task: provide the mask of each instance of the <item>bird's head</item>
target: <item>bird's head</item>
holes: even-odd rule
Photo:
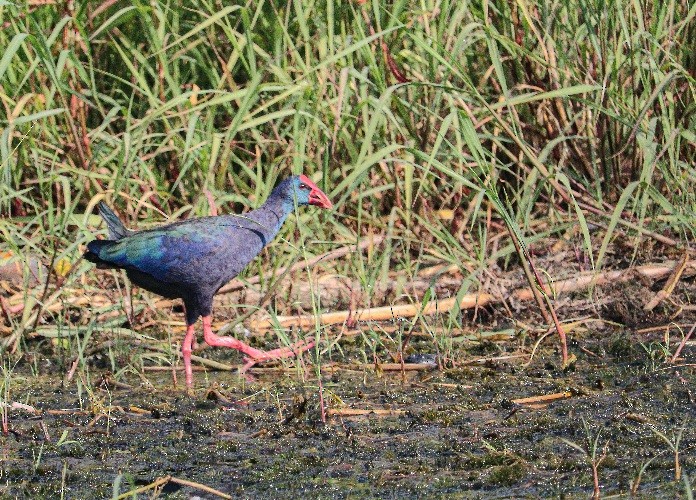
[[[297,202],[297,205],[313,205],[330,210],[334,206],[325,193],[305,175],[301,175],[291,177],[279,185],[276,189],[280,190],[285,198],[292,203]]]

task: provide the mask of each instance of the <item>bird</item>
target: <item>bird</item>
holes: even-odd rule
[[[166,298],[183,300],[187,329],[181,348],[184,365],[187,390],[193,392],[191,355],[195,339],[195,325],[202,316],[204,341],[209,345],[233,348],[243,353],[246,362],[241,371],[245,371],[258,362],[295,356],[314,346],[313,342],[304,342],[268,351],[259,350],[235,338],[215,335],[212,328],[212,314],[213,298],[220,288],[240,273],[278,233],[285,220],[296,206],[311,205],[330,210],[334,206],[325,193],[304,174],[286,178],[276,186],[261,207],[240,215],[231,214],[194,218],[140,231],[128,229],[114,212],[102,200],[97,208],[107,227],[109,239],[96,239],[89,242],[84,257],[99,268],[124,269],[128,278],[138,286]]]

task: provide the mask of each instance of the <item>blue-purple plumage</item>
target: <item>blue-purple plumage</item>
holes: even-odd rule
[[[213,297],[216,292],[245,268],[276,235],[285,220],[295,205],[320,204],[311,199],[309,190],[299,177],[290,177],[277,186],[262,207],[242,215],[227,215],[199,218],[183,221],[144,231],[129,231],[110,209],[100,207],[100,212],[107,223],[111,240],[95,240],[89,243],[85,257],[100,266],[125,269],[128,276],[134,283],[148,290],[168,298],[182,298],[186,307],[188,324],[194,323],[199,316],[208,316],[211,312]]]

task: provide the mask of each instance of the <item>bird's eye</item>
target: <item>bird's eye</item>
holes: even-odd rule
[[[304,190],[308,190],[310,189],[308,185],[304,183],[301,183],[299,187]]]

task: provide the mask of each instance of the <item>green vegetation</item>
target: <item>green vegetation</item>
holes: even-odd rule
[[[285,6],[263,1],[237,5],[217,2],[74,2],[63,6],[1,2],[0,61],[2,116],[0,207],[3,237],[18,250],[32,250],[49,261],[76,260],[95,223],[83,217],[103,195],[130,221],[207,214],[209,209],[202,190],[209,190],[224,211],[257,205],[279,179],[292,171],[312,173],[339,207],[333,217],[301,213],[302,232],[325,244],[307,247],[313,254],[390,228],[395,243],[389,264],[373,270],[406,269],[446,260],[468,269],[485,267],[495,221],[508,216],[524,239],[551,235],[579,222],[588,259],[600,268],[616,229],[639,237],[643,228],[691,240],[695,201],[694,94],[696,11],[683,2],[650,3],[600,2],[566,0],[546,5],[448,1],[412,5],[408,2],[291,2]],[[283,264],[296,249],[278,244],[271,255]],[[589,229],[602,227],[602,246],[593,249]],[[454,210],[453,222],[437,218],[437,209]],[[494,257],[510,255],[514,248],[503,246]],[[357,270],[348,266],[341,271],[353,277]],[[75,279],[89,266],[83,265],[70,278]],[[399,84],[397,71],[409,81]]]
[[[80,407],[103,415],[110,404],[96,388],[103,368],[117,381],[143,376],[143,366],[176,364],[175,334],[162,320],[172,319],[171,304],[163,308],[149,294],[133,290],[118,272],[98,272],[80,258],[86,242],[105,229],[93,212],[103,198],[133,227],[211,213],[211,199],[220,212],[239,212],[259,205],[280,178],[299,171],[310,175],[337,205],[332,214],[301,209],[276,242],[241,277],[260,276],[259,300],[226,308],[231,317],[267,311],[280,315],[409,302],[423,309],[436,294],[437,274],[424,289],[406,286],[426,269],[448,264],[459,277],[447,292],[459,298],[471,292],[503,293],[485,287],[503,271],[524,268],[528,287],[542,278],[562,278],[534,261],[553,256],[555,244],[570,241],[575,246],[564,258],[569,269],[598,271],[651,260],[650,251],[673,260],[693,241],[696,203],[696,4],[684,1],[559,0],[550,2],[501,2],[454,0],[233,2],[90,1],[55,2],[0,0],[0,266],[8,261],[21,263],[20,284],[0,291],[4,316],[0,329],[3,378],[0,395],[9,394],[14,369],[35,375],[44,370],[31,342],[39,337],[74,389]],[[337,336],[316,328],[320,340],[315,368],[348,352],[360,363],[392,361],[384,352],[407,351],[425,338],[430,350],[449,356],[464,344],[461,311],[456,307],[390,326],[375,324],[353,336]],[[379,236],[378,244],[305,270],[294,280],[315,283],[319,275],[359,285],[334,302],[314,287],[300,300],[291,299],[272,272],[301,260]],[[622,340],[612,345],[631,360],[644,358],[645,371],[654,372],[674,354],[674,342],[645,340],[643,352]],[[531,326],[520,338],[480,339],[476,348],[490,355],[524,345],[526,355],[532,352]],[[529,470],[528,464],[510,458],[485,480],[486,484],[514,485]],[[573,317],[555,317],[552,298],[538,296],[534,311],[544,310],[540,331]],[[583,446],[596,478],[603,476],[594,448]],[[423,421],[452,424],[454,416],[434,410]],[[320,389],[329,406],[344,397],[327,386]],[[674,436],[683,422],[673,423],[655,436]],[[665,442],[676,455],[681,436]],[[675,481],[689,485],[690,469]],[[156,347],[141,353],[133,348],[147,343]],[[3,425],[7,425],[9,409],[2,405]],[[291,343],[294,333],[277,332]],[[206,357],[231,355],[207,351]]]

